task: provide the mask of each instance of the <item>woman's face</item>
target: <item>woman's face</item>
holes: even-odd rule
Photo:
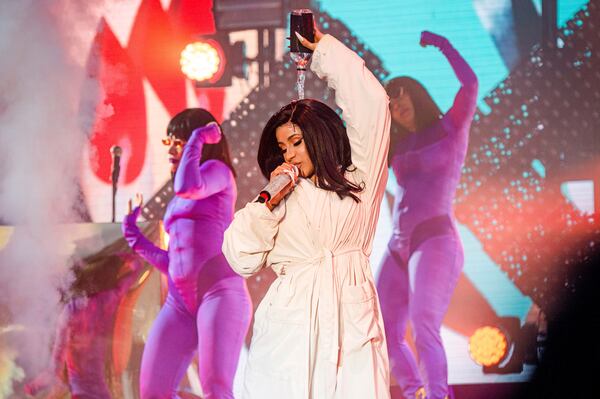
[[[276,128],[276,137],[278,145],[284,158],[285,162],[290,163],[298,167],[300,172],[300,177],[311,178],[314,182],[314,166],[310,157],[304,141],[303,134],[300,127],[290,122],[287,123]]]
[[[173,136],[169,136],[163,140],[163,144],[169,147],[168,152],[169,158],[169,162],[171,166],[171,173],[174,174],[177,169],[182,156],[183,149],[187,141],[176,138]]]
[[[412,132],[416,131],[415,109],[412,101],[408,93],[404,88],[400,88],[398,95],[390,99],[390,108],[391,116],[394,122],[399,124],[404,128]]]

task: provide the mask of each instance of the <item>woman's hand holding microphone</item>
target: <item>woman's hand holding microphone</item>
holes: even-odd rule
[[[281,201],[284,198],[293,190],[298,180],[299,174],[299,170],[295,165],[288,163],[282,163],[270,174],[270,183],[266,188],[272,185],[276,185],[277,176],[283,175],[285,176],[289,176],[288,183],[284,187],[273,193],[269,193],[270,198],[265,201],[265,205],[272,211]]]

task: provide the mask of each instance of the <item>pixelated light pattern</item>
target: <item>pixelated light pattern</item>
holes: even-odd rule
[[[174,195],[173,186],[171,181],[169,181],[156,193],[155,193],[151,199],[145,203],[142,209],[142,215],[147,221],[156,220],[162,220],[166,211],[166,207]]]
[[[200,82],[205,81],[212,81],[218,79],[218,74],[222,67],[222,54],[216,46],[216,43],[208,42],[195,42],[187,45],[181,53],[180,63],[182,71],[186,77],[192,80]]]
[[[575,289],[578,272],[572,268],[596,245],[600,245],[599,209],[600,199],[595,199],[595,215],[585,214],[574,207],[561,193],[561,183],[567,180],[594,179],[594,185],[600,185],[600,176],[590,176],[590,165],[600,165],[600,142],[597,131],[600,121],[600,2],[593,0],[582,9],[560,30],[557,45],[538,46],[485,98],[486,112],[477,111],[471,130],[469,149],[455,203],[457,218],[474,232],[486,251],[524,294],[529,296],[549,314],[563,295]]]
[[[488,367],[498,365],[505,357],[508,350],[508,340],[505,334],[497,327],[485,326],[477,329],[471,336],[468,344],[470,356],[477,364]]]

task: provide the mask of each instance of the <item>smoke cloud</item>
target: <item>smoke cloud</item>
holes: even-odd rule
[[[10,394],[12,382],[23,378],[22,367],[29,378],[47,365],[58,306],[57,282],[64,278],[68,264],[69,237],[60,223],[77,221],[78,187],[82,150],[87,139],[85,124],[93,118],[94,107],[86,106],[82,115],[80,104],[98,104],[100,92],[81,90],[86,85],[85,62],[102,13],[108,2],[103,0],[81,2],[76,0],[20,0],[0,2],[0,120],[0,222],[15,227],[5,247],[0,249],[0,314],[0,329],[4,328],[0,338],[0,396]]]

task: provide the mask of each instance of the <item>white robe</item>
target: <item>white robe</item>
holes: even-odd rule
[[[308,179],[301,179],[292,193],[271,212],[264,204],[250,203],[237,212],[231,225],[225,233],[223,252],[236,272],[247,277],[266,267],[272,267],[278,276],[269,289],[256,311],[253,331],[243,389],[245,399],[352,399],[389,398],[389,366],[383,324],[369,260],[382,197],[386,187],[390,120],[387,96],[382,86],[365,66],[363,60],[333,37],[325,34],[313,55],[311,69],[336,91],[336,102],[343,112],[351,147],[354,170],[346,175],[349,180],[365,184],[358,203],[348,197],[341,201],[336,193],[318,188]]]

